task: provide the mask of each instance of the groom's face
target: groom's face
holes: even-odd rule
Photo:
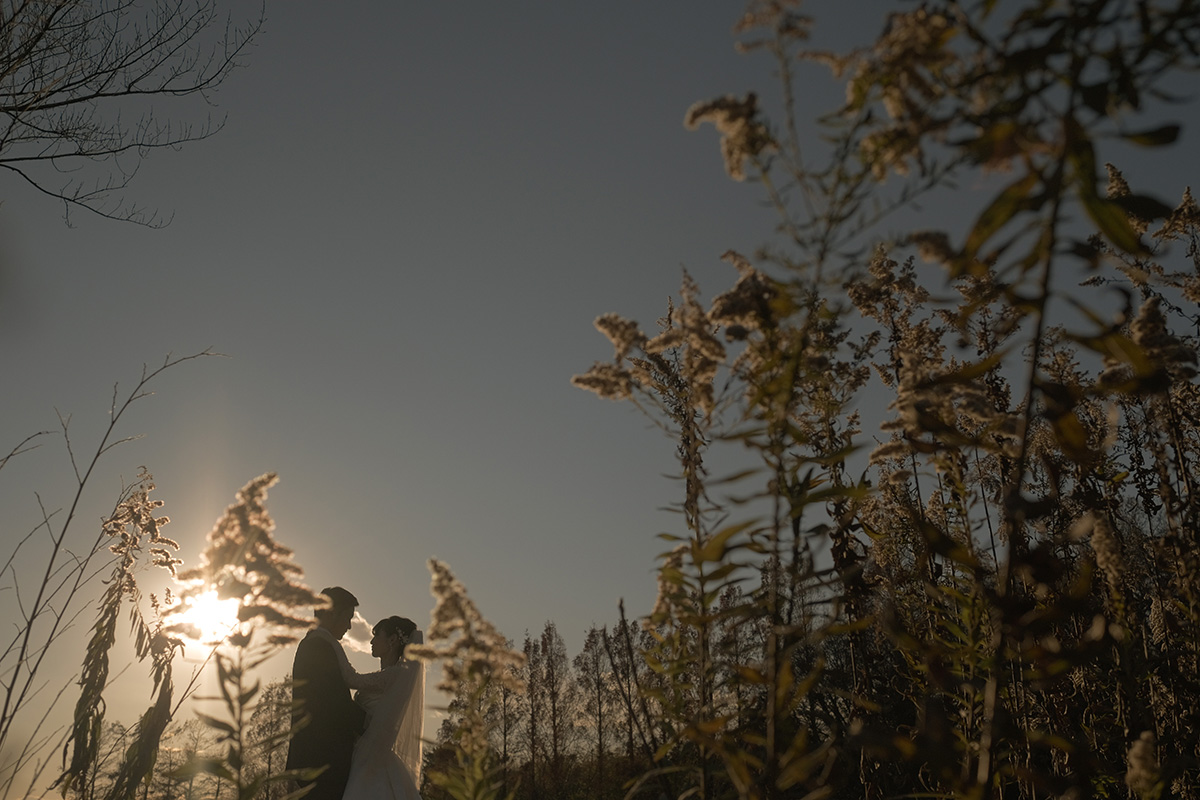
[[[354,607],[340,609],[334,617],[328,626],[329,631],[336,639],[340,640],[351,627],[354,614]]]

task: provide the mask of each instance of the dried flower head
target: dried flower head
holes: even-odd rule
[[[1132,195],[1131,189],[1121,173],[1112,163],[1106,163],[1105,166],[1108,176],[1107,197],[1114,200]]]
[[[611,341],[615,349],[615,356],[618,361],[624,358],[632,351],[645,345],[647,336],[638,328],[637,323],[626,319],[614,313],[606,313],[595,320],[595,327]]]
[[[954,257],[955,252],[946,233],[942,231],[920,231],[910,235],[909,240],[918,247],[918,252],[922,260],[931,263],[946,264]]]
[[[1132,743],[1127,754],[1127,770],[1124,782],[1138,798],[1151,798],[1160,780],[1160,769],[1155,750],[1155,737],[1152,731],[1143,731],[1137,740]]]
[[[738,271],[740,277],[732,288],[714,298],[708,313],[710,321],[725,327],[727,338],[745,338],[745,334],[763,329],[773,323],[773,306],[779,295],[779,287],[763,273],[753,267],[747,259],[733,251],[727,251],[722,258],[732,263]],[[742,333],[738,336],[731,336],[732,329]]]
[[[1168,217],[1161,229],[1153,235],[1157,238],[1174,238],[1186,240],[1196,236],[1200,229],[1200,210],[1190,191],[1190,187],[1187,187],[1179,204]]]
[[[447,565],[433,558],[427,563],[432,574],[431,591],[435,601],[425,644],[407,646],[404,656],[428,661],[439,660],[443,662],[443,679],[438,688],[451,693],[464,681],[491,680],[516,691],[524,691],[524,686],[516,674],[524,662],[524,655],[509,648],[508,642],[480,612],[468,596],[464,587],[454,576]]]
[[[871,166],[872,176],[878,181],[883,181],[890,170],[903,177],[908,175],[910,171],[909,162],[920,158],[921,152],[919,141],[907,128],[899,126],[891,126],[868,134],[862,141],[860,147],[863,159]]]
[[[1148,622],[1151,632],[1151,640],[1160,647],[1166,646],[1168,638],[1167,612],[1160,597],[1156,596],[1152,599],[1148,617]]]
[[[684,345],[686,338],[686,333],[679,327],[667,327],[656,336],[648,341],[645,348],[646,354],[659,355]]]
[[[1106,514],[1099,512],[1088,512],[1091,519],[1091,544],[1096,558],[1096,562],[1105,576],[1106,582],[1114,596],[1119,597],[1122,592],[1122,574],[1124,566],[1120,543],[1115,534]]]
[[[102,524],[103,533],[114,541],[109,547],[110,551],[121,558],[121,571],[130,588],[133,584],[133,569],[142,546],[143,537],[147,538],[153,565],[163,567],[176,576],[176,566],[183,562],[170,554],[179,549],[178,543],[162,535],[161,528],[171,521],[166,515],[155,517],[155,512],[164,505],[163,500],[150,500],[150,494],[156,488],[150,473],[143,468],[139,475],[139,480],[125,492],[113,512]]]
[[[886,117],[860,141],[859,149],[876,180],[883,180],[890,169],[902,175],[908,174],[910,161],[922,161],[921,141],[927,134],[938,131],[942,125],[932,117],[930,109],[953,88],[954,81],[949,79],[950,71],[959,58],[947,45],[956,31],[953,21],[944,13],[923,6],[913,11],[889,16],[888,28],[871,49],[860,55],[846,90],[846,108],[848,112],[859,112],[870,103],[878,101],[883,105]]]
[[[595,393],[603,398],[620,400],[629,399],[632,395],[634,383],[630,372],[619,365],[608,362],[597,362],[585,373],[571,377],[572,385]]]
[[[190,600],[214,591],[219,600],[237,600],[237,621],[248,625],[241,632],[243,636],[252,627],[260,625],[272,630],[274,636],[292,637],[312,624],[303,611],[326,602],[301,581],[303,570],[291,560],[293,551],[276,541],[273,534],[275,525],[266,507],[267,490],[277,482],[276,473],[267,473],[251,481],[236,494],[236,502],[228,507],[209,534],[207,547],[200,557],[200,565],[179,575],[178,580],[183,587],[175,610],[182,612]]]
[[[1109,181],[1107,189],[1107,197],[1112,200],[1119,200],[1133,196],[1131,190],[1120,171],[1110,163],[1105,164]],[[1133,213],[1127,213],[1128,218],[1131,225],[1139,235],[1145,233],[1149,226],[1150,220]]]
[[[939,95],[938,88],[917,72],[918,68],[935,69],[950,64],[956,59],[944,46],[955,30],[951,19],[942,12],[923,6],[911,11],[891,14],[886,32],[875,44],[873,54],[881,65],[892,68],[897,81],[908,90],[917,92],[926,100],[936,99]]]
[[[1197,354],[1195,349],[1171,333],[1161,307],[1160,297],[1150,296],[1141,306],[1136,317],[1130,324],[1131,338],[1143,351],[1147,358],[1156,369],[1163,369],[1176,380],[1188,380],[1196,374]]]
[[[797,12],[802,0],[753,0],[748,5],[742,17],[734,26],[734,32],[740,34],[760,29],[770,32],[770,40],[781,39],[807,39],[812,25],[812,18]],[[742,45],[738,49],[748,49],[762,44],[760,41]]]
[[[685,127],[692,131],[702,123],[711,121],[721,135],[720,145],[727,173],[735,180],[740,181],[745,179],[744,164],[745,159],[754,157],[771,147],[773,141],[765,125],[758,119],[757,96],[751,91],[742,101],[730,95],[695,104],[689,108],[685,115]]]

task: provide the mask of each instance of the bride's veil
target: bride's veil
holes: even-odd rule
[[[404,710],[398,729],[394,749],[412,776],[415,784],[419,787],[421,778],[424,708],[425,664],[420,660],[407,662],[406,667],[415,671],[415,679],[411,681],[408,700],[404,705]],[[408,644],[423,644],[423,632],[418,629],[411,634]]]

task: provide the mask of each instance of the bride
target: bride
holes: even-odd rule
[[[422,642],[422,634],[411,620],[393,615],[381,621],[373,629],[371,655],[380,659],[381,670],[360,675],[344,660],[341,668],[350,688],[358,690],[355,699],[367,711],[367,727],[355,746],[343,800],[421,800],[418,789],[421,765],[421,753],[424,706],[424,666],[422,662],[403,659],[405,645]]]

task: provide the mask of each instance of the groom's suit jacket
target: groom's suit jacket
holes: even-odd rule
[[[339,645],[328,631],[318,628],[311,631],[298,645],[293,666],[293,732],[286,764],[288,769],[310,768],[328,765],[328,769],[316,780],[316,785],[305,800],[340,800],[348,777],[354,743],[364,727],[365,713],[351,698],[349,689],[341,675]]]

